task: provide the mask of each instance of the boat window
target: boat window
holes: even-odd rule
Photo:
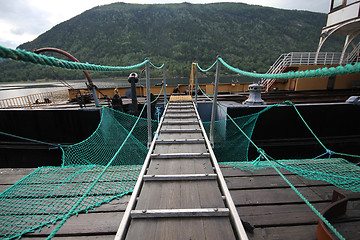
[[[332,0],[332,9],[334,9],[341,6],[345,3],[346,3],[346,0]]]

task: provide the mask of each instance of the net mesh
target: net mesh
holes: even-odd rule
[[[63,146],[63,165],[59,167],[43,167],[39,168],[5,191],[0,196],[0,238],[9,239],[20,237],[24,234],[38,230],[45,226],[49,226],[66,217],[69,213],[74,214],[88,210],[132,192],[147,153],[147,119],[141,119],[107,108],[103,107],[101,120],[97,129],[89,138],[77,144],[69,146]],[[157,122],[152,121],[152,129],[157,128]],[[136,130],[130,130],[136,123]],[[129,132],[133,133],[127,138]]]
[[[330,158],[337,155],[344,156],[348,156],[353,158],[360,159],[360,156],[334,152],[329,150],[319,139],[310,128],[296,107],[293,103],[284,102],[294,107],[295,111],[314,137],[325,150],[325,153],[313,159],[298,159],[276,160],[267,155],[263,149],[258,148],[254,142],[250,141],[257,121],[261,114],[275,108],[276,105],[271,105],[257,113],[232,119],[228,114],[228,120],[222,120],[214,122],[214,151],[218,161],[224,165],[248,171],[252,171],[272,167],[282,168],[309,179],[314,180],[326,181],[338,187],[356,192],[360,192],[360,167],[342,158]],[[259,154],[258,158],[254,161],[249,161],[248,156],[250,143],[254,145]],[[210,133],[210,121],[203,124],[209,136]],[[329,158],[318,158],[328,155],[329,153]]]
[[[227,120],[214,121],[214,152],[219,162],[229,162],[244,161],[248,161],[248,151],[250,142],[246,136],[241,132],[237,128],[235,124],[229,119]],[[259,113],[253,114],[233,119],[236,124],[242,129],[247,136],[251,138],[257,120],[259,116]],[[210,137],[210,122],[204,122],[203,124],[206,131]]]
[[[275,167],[284,169],[309,179],[316,180],[326,181],[340,188],[350,190],[354,192],[360,192],[360,167],[342,158],[327,158],[323,159],[305,159],[279,160],[252,162],[251,161],[245,162],[226,162],[222,165],[238,168],[245,171],[252,171]]]

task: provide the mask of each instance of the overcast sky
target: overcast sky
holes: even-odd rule
[[[0,0],[0,45],[5,47],[14,48],[23,43],[34,40],[37,36],[48,30],[52,27],[98,5],[103,5],[119,1],[109,0],[21,0]],[[246,3],[279,8],[304,10],[327,13],[330,7],[330,0],[240,0],[236,1],[226,0],[219,0],[215,1],[209,0],[182,0],[178,1],[174,0],[120,0],[121,2],[146,4],[155,3],[179,3],[184,2],[199,3],[222,2],[242,2]]]

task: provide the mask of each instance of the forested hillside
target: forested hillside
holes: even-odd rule
[[[145,57],[150,57],[152,62],[156,64],[166,63],[169,76],[188,76],[190,71],[190,65],[192,61],[198,61],[201,66],[208,67],[219,54],[230,64],[249,71],[265,72],[281,53],[295,51],[316,51],[321,29],[326,23],[326,14],[298,11],[283,10],[236,3],[193,4],[186,3],[178,4],[165,4],[149,5],[116,3],[108,5],[96,7],[54,27],[33,41],[20,45],[19,48],[31,51],[35,48],[48,47],[56,47],[69,52],[81,61],[98,64],[126,66],[143,61]],[[19,81],[58,77],[67,79],[82,78],[82,73],[71,71],[54,71],[47,67],[43,67],[7,60],[0,63],[0,81]],[[341,39],[334,39],[326,44],[324,50],[331,51],[339,51],[343,43]],[[95,77],[110,76],[109,74],[91,74]],[[129,73],[118,73],[111,76],[127,75]]]

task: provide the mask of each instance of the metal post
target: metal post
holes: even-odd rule
[[[345,64],[347,64],[342,61],[344,61],[344,57],[346,52],[346,50],[348,47],[350,43],[354,38],[354,36],[351,36],[349,33],[346,37],[344,45],[340,58],[339,65]]]
[[[96,108],[97,107],[99,107],[99,102],[96,92],[96,90],[93,84],[90,86],[90,87],[92,91],[93,96]]]
[[[163,81],[164,97],[164,109],[167,103],[167,99],[166,88],[166,66],[164,63],[163,70]]]
[[[147,101],[147,114],[148,132],[148,143],[147,147],[149,148],[152,140],[151,119],[151,107],[150,90],[150,79],[149,64],[147,61],[145,65],[146,71],[146,83]]]
[[[196,62],[195,71],[195,103],[197,107],[198,88],[198,84],[197,69],[197,64]]]
[[[217,98],[218,88],[219,79],[220,73],[220,61],[217,61],[216,69],[215,82],[214,96],[213,100],[212,111],[211,119],[210,132],[210,142],[213,148],[214,146],[214,123],[216,115]]]

